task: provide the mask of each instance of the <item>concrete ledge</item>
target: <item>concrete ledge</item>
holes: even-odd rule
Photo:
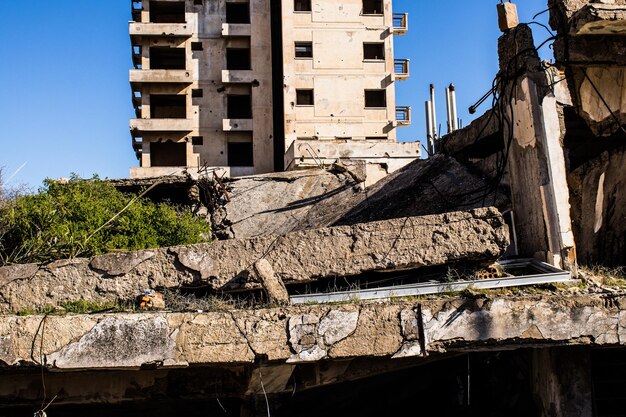
[[[236,24],[222,23],[222,36],[251,36],[251,24]]]
[[[133,83],[141,82],[146,83],[180,83],[189,84],[193,82],[193,77],[190,71],[186,70],[162,70],[156,69],[152,70],[148,69],[131,69],[129,74],[130,82]]]
[[[222,83],[250,83],[254,80],[253,73],[251,70],[222,70]]]
[[[159,131],[168,131],[189,132],[193,131],[193,125],[194,121],[191,119],[130,119],[130,130],[158,132]]]
[[[401,301],[383,304],[327,306],[322,305],[208,313],[169,313],[60,316],[0,317],[0,361],[9,366],[21,367],[38,363],[39,354],[32,356],[33,341],[39,347],[47,367],[62,370],[91,369],[136,369],[150,364],[154,367],[182,367],[197,364],[226,364],[249,363],[260,357],[270,362],[296,363],[362,357],[389,357],[400,358],[426,356],[435,353],[486,350],[501,350],[507,347],[589,344],[599,346],[623,345],[626,340],[626,297],[622,295],[603,296],[599,295],[564,296],[555,294],[546,294],[527,298],[482,298],[413,302]],[[45,320],[45,331],[40,329]]]
[[[253,131],[253,119],[223,119],[223,131]]]
[[[131,36],[162,36],[185,37],[191,37],[193,33],[193,28],[191,24],[185,23],[149,23],[129,22],[129,32]]]
[[[330,165],[342,159],[363,160],[368,163],[385,164],[391,164],[389,174],[417,159],[421,158],[421,144],[417,142],[408,142],[402,143],[379,141],[347,141],[305,140],[295,140],[285,154],[285,165],[288,170],[301,168],[318,167],[320,163]]]

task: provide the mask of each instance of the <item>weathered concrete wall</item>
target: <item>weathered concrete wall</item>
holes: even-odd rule
[[[338,3],[332,0],[311,1],[311,12],[294,12],[294,1],[282,1],[284,96],[285,149],[289,149],[295,139],[339,139],[346,138],[362,140],[369,138],[392,142],[396,141],[395,114],[395,88],[394,77],[393,20],[392,1],[383,0],[383,9],[377,14],[368,15],[363,13],[363,2],[359,0],[348,0]],[[381,107],[365,108],[365,90],[383,90],[386,97],[386,103]],[[363,58],[363,43],[381,43],[384,50],[384,57],[372,60]],[[312,58],[295,58],[295,42],[311,42],[313,50]],[[310,105],[298,105],[296,99],[296,89],[312,89],[314,94],[314,102]]]
[[[574,104],[577,108],[578,112],[586,121],[596,136],[609,136],[626,124],[626,102],[624,95],[626,56],[626,2],[619,0],[608,2],[593,2],[582,0],[550,0],[550,24],[561,35],[555,42],[554,47],[555,57],[558,65],[566,70],[567,80]]]
[[[598,157],[579,167],[567,176],[573,203],[573,223],[577,246],[578,257],[583,262],[589,264],[626,265],[626,147],[612,152],[605,152]]]
[[[593,295],[565,296],[548,294],[524,298],[488,298],[412,302],[404,301],[334,306],[319,305],[209,313],[163,313],[60,316],[0,317],[0,361],[9,366],[22,366],[39,362],[42,356],[47,367],[61,370],[126,368],[137,369],[148,364],[159,367],[177,367],[198,364],[222,364],[251,363],[257,358],[265,358],[268,362],[298,363],[361,357],[418,357],[436,353],[471,351],[479,349],[504,349],[508,347],[593,344],[611,346],[623,345],[626,340],[626,298],[622,295]]]
[[[445,264],[456,261],[475,262],[496,260],[503,254],[509,244],[508,228],[499,212],[491,207],[464,212],[457,212],[434,216],[410,217],[346,226],[299,231],[282,236],[265,236],[246,240],[239,239],[203,244],[98,256],[92,259],[61,260],[46,265],[28,264],[0,268],[0,311],[16,311],[83,299],[94,301],[131,300],[148,288],[156,289],[201,286],[215,290],[256,289],[261,287],[254,264],[265,258],[276,277],[287,284],[308,282],[325,277],[350,277],[367,271],[409,269]]]
[[[159,32],[150,20],[150,1],[143,0],[140,23],[142,31],[132,30],[139,25],[131,24],[133,44],[141,47],[141,69],[131,70],[131,82],[133,90],[142,93],[138,99],[141,106],[137,119],[131,120],[131,128],[138,127],[135,135],[142,137],[140,158],[142,167],[131,169],[131,176],[136,177],[158,175],[159,167],[151,167],[151,142],[169,141],[185,143],[186,167],[193,167],[205,165],[215,167],[228,167],[228,143],[236,141],[252,141],[254,166],[248,167],[242,173],[241,168],[230,171],[234,175],[273,172],[272,74],[270,37],[271,33],[269,0],[253,0],[249,1],[250,23],[242,24],[226,24],[226,2],[208,2],[200,7],[192,0],[184,0],[186,23],[169,24]],[[163,79],[155,79],[151,72],[150,48],[157,46],[185,49],[185,70],[163,72]],[[185,119],[151,119],[150,104],[152,95],[164,94],[184,95],[187,110]],[[229,94],[250,94],[254,125],[244,126],[246,119],[241,119],[240,123],[227,123],[228,129],[224,129],[224,120],[230,120],[227,114],[227,98]],[[250,69],[231,71],[244,77],[224,76],[223,72],[227,70],[226,48],[250,48]],[[192,144],[192,137],[203,137],[202,144]],[[241,29],[246,36],[237,36],[233,29]],[[201,90],[202,95],[193,97],[191,90]],[[175,77],[181,73],[185,76],[182,82]]]

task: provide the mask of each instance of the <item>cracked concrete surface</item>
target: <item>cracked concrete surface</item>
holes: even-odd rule
[[[55,306],[60,303],[81,300],[96,302],[114,302],[120,300],[132,300],[148,288],[159,289],[176,289],[182,286],[203,286],[215,291],[262,288],[255,266],[262,258],[276,285],[280,281],[286,285],[308,282],[327,277],[350,277],[369,271],[413,269],[459,261],[473,262],[492,261],[500,257],[509,244],[508,228],[499,212],[493,208],[482,208],[464,212],[453,212],[440,215],[402,218],[345,226],[300,231],[281,236],[266,236],[249,239],[237,239],[203,244],[98,256],[91,259],[77,259],[44,265],[19,265],[0,268],[0,311],[6,312]],[[275,298],[285,300],[284,291],[274,291]]]
[[[507,347],[593,344],[609,346],[626,344],[626,295],[591,295],[569,296],[546,294],[527,298],[484,298],[413,302],[405,301],[362,304],[299,306],[211,313],[163,313],[30,317],[5,316],[0,318],[0,361],[9,366],[20,366],[39,363],[40,357],[49,368],[69,369],[139,368],[148,364],[159,367],[174,367],[208,364],[252,363],[259,358],[275,363],[296,362],[316,362],[321,360],[363,357],[401,357],[424,356],[434,353],[506,348]]]

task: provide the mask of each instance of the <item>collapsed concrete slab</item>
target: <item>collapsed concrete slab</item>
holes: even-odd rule
[[[10,367],[39,364],[40,357],[46,367],[62,370],[89,369],[136,369],[150,365],[163,368],[197,365],[251,363],[260,358],[271,363],[303,363],[331,359],[346,359],[360,357],[422,357],[439,353],[484,350],[501,350],[509,346],[542,346],[576,344],[616,346],[626,344],[626,299],[623,294],[605,295],[585,294],[570,296],[549,293],[523,298],[477,296],[473,299],[426,300],[418,302],[399,301],[386,303],[352,304],[337,306],[321,305],[206,313],[174,313],[112,314],[69,316],[0,317],[0,362]],[[33,342],[38,353],[33,356]]]
[[[335,196],[352,196],[360,191],[356,186],[366,180],[364,176],[351,175],[347,169],[313,169],[304,171],[295,171],[236,178],[225,178],[222,187],[214,180],[200,181],[199,185],[207,194],[207,203],[211,216],[213,231],[219,239],[236,238],[249,238],[266,235],[280,235],[299,229],[300,220],[318,203]]]
[[[3,281],[0,287],[0,311],[16,311],[57,305],[62,302],[85,300],[100,302],[105,301],[130,300],[148,288],[161,289],[201,286],[217,291],[223,291],[261,288],[264,278],[260,277],[255,266],[259,260],[266,260],[264,270],[273,270],[273,276],[286,284],[303,283],[326,277],[351,277],[370,271],[413,269],[459,261],[472,262],[497,260],[509,245],[508,227],[496,208],[482,208],[464,212],[455,212],[432,216],[410,217],[345,226],[298,231],[281,236],[266,236],[250,239],[237,239],[203,244],[99,256],[92,259],[75,259],[28,267],[20,265],[0,268],[0,275]]]
[[[367,178],[364,167],[356,165],[335,165],[334,170],[312,170],[230,179],[225,182],[230,198],[226,199],[220,194],[211,205],[213,214],[213,226],[219,237],[237,237],[242,238],[285,233],[298,230],[326,227],[337,224],[355,224],[361,222],[396,218],[406,216],[420,216],[476,208],[491,204],[502,210],[507,208],[509,203],[504,191],[451,157],[444,155],[437,155],[426,160],[417,160],[363,190],[359,186]]]

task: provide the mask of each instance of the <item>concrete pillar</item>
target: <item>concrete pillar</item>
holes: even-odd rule
[[[575,244],[571,225],[570,208],[564,152],[562,142],[563,134],[559,118],[559,109],[555,96],[547,85],[547,77],[541,67],[530,29],[527,25],[521,25],[504,34],[499,41],[499,56],[502,80],[499,110],[505,120],[503,132],[508,159],[506,168],[509,180],[520,255],[538,258],[556,266],[576,271]]]
[[[532,357],[532,376],[533,392],[540,410],[540,417],[593,417],[590,356],[589,347],[561,347],[559,348],[552,348],[534,349]]]

